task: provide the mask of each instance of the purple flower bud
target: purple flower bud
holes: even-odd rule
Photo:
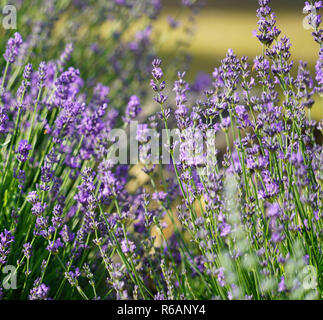
[[[33,204],[35,204],[38,200],[39,202],[39,197],[36,191],[33,191],[29,192],[29,193],[27,197],[27,201]]]
[[[154,59],[152,63],[153,67],[155,68],[160,67],[160,66],[162,62],[160,59]]]
[[[53,254],[57,254],[59,250],[60,247],[64,247],[64,244],[62,243],[60,238],[56,239],[58,240],[53,241],[49,241],[49,244],[46,249]]]
[[[132,241],[124,239],[125,240],[122,240],[121,244],[121,248],[123,253],[127,253],[131,252],[133,253],[136,248],[135,244]]]
[[[157,80],[160,80],[163,76],[163,72],[161,68],[157,67],[158,68],[154,68],[152,71],[152,73],[153,77]]]
[[[40,216],[45,210],[47,206],[47,203],[43,204],[39,201],[35,203],[34,203],[31,210],[33,215],[38,216]]]
[[[31,255],[32,244],[31,246],[31,244],[27,242],[27,244],[26,242],[23,246],[23,250],[24,256],[28,259],[30,259]]]
[[[47,66],[45,62],[41,62],[39,65],[38,72],[38,80],[37,85],[39,88],[43,86],[47,76]]]
[[[220,232],[221,230],[220,235],[221,237],[225,237],[230,234],[231,230],[231,226],[228,224],[224,222],[225,223],[222,223],[220,227]]]
[[[29,82],[31,78],[32,70],[33,72],[32,64],[28,63],[25,67],[23,75],[24,79],[28,81]]]
[[[223,130],[227,130],[230,126],[231,122],[230,117],[225,117],[227,118],[223,118],[221,124],[221,126]]]
[[[280,281],[278,285],[278,292],[285,292],[287,289],[285,283],[285,279],[283,275],[280,279]]]

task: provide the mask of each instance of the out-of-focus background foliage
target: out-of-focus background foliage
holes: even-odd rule
[[[193,39],[190,43],[188,50],[192,57],[192,61],[191,68],[188,72],[188,78],[193,79],[199,71],[212,72],[214,68],[225,55],[228,49],[231,48],[240,56],[245,55],[249,56],[251,63],[253,58],[261,53],[261,45],[255,36],[253,36],[253,32],[257,27],[257,22],[256,11],[258,7],[258,0],[206,0],[205,5],[196,17],[195,34]],[[290,38],[292,43],[292,58],[295,62],[294,71],[297,71],[297,65],[299,60],[307,61],[312,72],[313,72],[317,58],[318,46],[313,40],[310,30],[306,30],[303,25],[303,21],[305,16],[302,11],[304,4],[304,0],[271,0],[271,7],[276,14],[278,27],[282,30],[282,34]],[[165,21],[169,15],[175,17],[178,13],[178,5],[179,1],[173,0],[167,0],[166,5],[159,20],[160,28],[164,39],[168,38],[166,33],[170,30],[165,28]],[[164,41],[160,48],[161,56],[167,58],[171,57],[176,45],[176,41]],[[317,103],[312,111],[312,115],[317,119],[323,118],[323,108],[322,103]],[[182,35],[180,32],[173,32],[171,36],[181,39]],[[186,14],[182,11],[181,16]]]

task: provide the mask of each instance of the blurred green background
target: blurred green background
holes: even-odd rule
[[[249,56],[251,63],[253,58],[261,53],[261,46],[258,40],[252,34],[257,27],[257,22],[256,11],[258,7],[258,0],[207,0],[197,16],[195,27],[189,20],[186,23],[188,27],[193,27],[195,34],[193,38],[188,40],[189,44],[187,48],[192,57],[191,67],[188,71],[188,78],[192,80],[200,70],[208,73],[212,73],[214,67],[219,65],[220,60],[224,57],[228,49],[231,48],[240,56],[245,55]],[[276,14],[278,27],[282,30],[282,34],[290,38],[292,43],[291,54],[292,52],[292,58],[295,62],[294,73],[297,69],[297,65],[299,60],[307,61],[313,74],[318,54],[319,47],[314,41],[310,30],[305,29],[303,23],[305,16],[303,12],[304,1],[300,0],[271,0],[271,7]],[[177,17],[185,20],[185,11],[179,14],[178,7],[180,0],[168,0],[159,20],[161,36],[166,40],[162,42],[160,49],[161,56],[167,58],[171,57],[177,45],[177,40],[181,41],[184,37],[182,32],[173,32],[168,36],[165,26],[165,22],[168,16]],[[322,99],[319,98],[320,103],[316,103],[311,114],[317,119],[323,118],[323,112]],[[167,41],[169,36],[177,39],[176,41]]]

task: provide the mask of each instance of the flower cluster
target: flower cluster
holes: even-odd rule
[[[322,97],[323,69],[321,19],[317,12],[322,8],[322,1],[305,2],[304,12],[309,15],[315,41],[321,45],[314,75],[304,61],[296,67],[290,52],[291,42],[276,26],[276,20],[267,0],[259,0],[257,36],[264,50],[252,62],[245,56],[240,57],[230,48],[211,76],[200,74],[193,84],[189,83],[184,72],[177,72],[177,79],[170,79],[160,59],[155,58],[152,36],[154,22],[161,9],[161,1],[137,0],[96,1],[97,15],[90,1],[66,1],[68,14],[77,8],[62,48],[52,61],[44,58],[41,51],[52,43],[46,40],[54,22],[59,16],[55,1],[44,8],[48,20],[33,25],[31,33],[23,37],[17,33],[7,42],[0,100],[0,192],[1,204],[0,227],[0,266],[14,265],[19,274],[17,290],[0,289],[0,298],[9,299],[241,299],[316,299],[322,296],[323,174],[323,122],[311,119],[311,109]],[[92,27],[107,19],[115,22],[106,44],[94,42],[98,34],[92,34]],[[89,34],[85,42],[75,37],[85,17],[80,12],[87,12]],[[118,155],[137,148],[135,155],[141,162],[117,162]],[[127,32],[133,32],[132,24],[143,15],[149,23],[142,29],[136,31],[130,41]],[[196,13],[200,2],[195,0],[182,0],[186,9]],[[157,105],[158,112],[147,115],[146,107],[150,104]],[[132,123],[139,118],[141,122],[133,133]],[[149,101],[149,76],[154,101]],[[128,132],[135,137],[129,143],[124,141]],[[182,25],[169,18],[172,28]]]

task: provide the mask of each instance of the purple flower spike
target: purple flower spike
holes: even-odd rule
[[[17,32],[14,34],[14,38],[10,38],[7,44],[6,50],[4,56],[5,60],[10,63],[14,63],[18,55],[20,46],[23,42],[21,35]]]
[[[28,142],[27,140],[21,140],[19,143],[18,149],[18,153],[17,157],[19,161],[23,162],[23,163],[27,161],[29,153],[29,152],[32,148],[32,147]]]
[[[123,120],[127,123],[128,123],[133,119],[140,113],[141,109],[139,106],[140,106],[140,98],[134,95],[132,96],[131,96],[126,109],[125,113],[125,117],[123,117]]]
[[[40,278],[34,282],[34,287],[30,290],[29,299],[30,300],[48,300],[49,287],[42,283],[41,282]]]
[[[136,248],[135,244],[132,241],[124,239],[121,244],[121,248],[123,253],[125,253],[134,252],[134,251]]]
[[[4,231],[0,233],[0,266],[6,264],[7,262],[7,258],[10,252],[10,246],[11,244],[14,240],[14,238],[11,232],[6,229]]]

